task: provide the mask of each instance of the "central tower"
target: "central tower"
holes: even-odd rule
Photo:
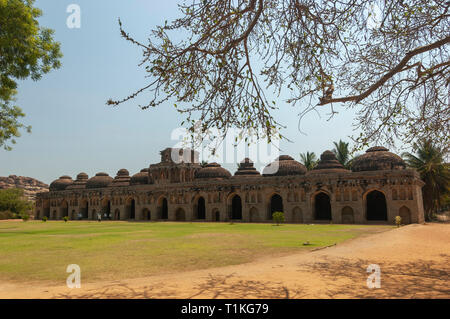
[[[161,156],[161,163],[150,165],[149,174],[150,181],[155,184],[177,183],[190,182],[194,180],[195,174],[196,171],[202,167],[199,164],[199,153],[191,149],[172,148],[168,148],[160,152]]]

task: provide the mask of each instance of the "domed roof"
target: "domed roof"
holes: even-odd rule
[[[265,167],[263,171],[263,176],[276,176],[299,175],[304,175],[307,171],[306,167],[300,163],[294,160],[291,156],[286,155],[282,155],[276,159],[276,160]]]
[[[237,171],[236,171],[234,175],[237,176],[260,176],[260,172],[255,169],[254,164],[249,158],[245,158],[239,165],[239,167]]]
[[[217,163],[209,163],[204,167],[199,170],[195,173],[195,178],[200,179],[214,178],[216,179],[229,178],[231,177],[231,173],[227,170],[223,168]]]
[[[78,174],[76,180],[70,185],[66,188],[67,190],[78,189],[84,189],[88,180],[89,176],[85,173],[83,172]]]
[[[101,172],[103,173],[98,173],[93,177],[88,180],[86,184],[86,188],[88,189],[101,188],[107,187],[113,180],[107,173],[105,173]]]
[[[125,169],[120,169],[117,173],[117,175],[109,186],[109,187],[128,186],[130,185],[130,180],[129,171]]]
[[[322,174],[327,173],[346,173],[350,172],[349,170],[345,169],[343,165],[337,160],[335,154],[331,151],[328,150],[323,153],[322,154],[318,164],[314,169],[308,172],[308,175]]]
[[[365,171],[384,170],[398,170],[405,169],[406,165],[402,158],[395,154],[388,151],[388,149],[380,146],[376,146],[368,149],[365,154],[359,156],[353,160],[352,166],[352,170],[355,172]]]
[[[131,185],[143,185],[148,184],[148,179],[149,175],[148,173],[149,169],[148,168],[144,168],[138,173],[132,176],[130,182]]]
[[[50,184],[49,189],[51,191],[60,191],[65,190],[68,186],[72,184],[73,182],[72,178],[69,176],[61,176],[60,178],[54,181]]]

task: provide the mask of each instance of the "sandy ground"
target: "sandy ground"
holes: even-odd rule
[[[423,225],[412,225],[377,234],[351,240],[333,247],[283,257],[260,260],[247,264],[135,279],[85,284],[79,289],[69,289],[64,285],[53,287],[34,285],[21,285],[9,283],[0,283],[0,298],[446,298],[450,299],[450,224],[427,224]],[[367,268],[370,264],[378,264],[381,270],[381,288],[369,289],[367,285],[368,272]]]

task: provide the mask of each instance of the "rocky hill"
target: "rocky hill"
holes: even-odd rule
[[[34,200],[37,193],[42,192],[48,191],[48,185],[40,181],[30,177],[26,177],[13,175],[8,176],[10,177],[0,177],[0,189],[17,188],[24,189],[24,195],[28,197],[29,199]]]

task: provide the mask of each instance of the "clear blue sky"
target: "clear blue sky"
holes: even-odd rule
[[[103,170],[114,177],[119,168],[127,168],[132,175],[141,169],[159,161],[159,150],[175,145],[170,136],[173,129],[179,127],[182,119],[170,103],[151,110],[143,111],[137,107],[140,102],[145,102],[145,96],[138,100],[129,102],[115,109],[105,105],[108,98],[120,98],[143,86],[147,81],[144,71],[137,66],[141,58],[141,51],[120,37],[117,19],[121,18],[125,28],[132,35],[144,42],[154,27],[178,16],[177,1],[124,0],[37,0],[35,5],[45,12],[39,23],[55,30],[55,37],[61,44],[64,56],[61,69],[53,71],[38,82],[24,81],[20,83],[17,103],[26,113],[25,124],[33,126],[31,134],[23,133],[11,152],[0,150],[0,176],[17,175],[33,177],[48,183],[62,175],[69,175],[74,178],[82,170],[91,176]],[[280,111],[276,113],[277,119],[287,127],[283,133],[294,143],[282,142],[282,153],[291,155],[298,160],[300,152],[313,151],[318,155],[334,146],[332,142],[341,139],[347,140],[352,133],[352,113],[343,111],[329,122],[325,111],[320,116],[312,112],[302,123],[302,129],[307,135],[301,134],[298,129],[298,108],[294,108],[283,101],[279,100]],[[73,2],[81,7],[81,29],[69,29],[66,25],[66,7]],[[234,172],[236,164],[227,164],[227,168]]]

